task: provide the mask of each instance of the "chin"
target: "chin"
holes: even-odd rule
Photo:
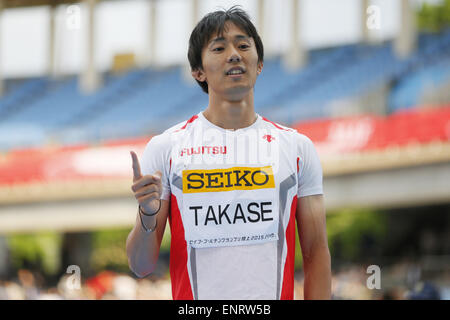
[[[251,91],[251,87],[245,86],[234,86],[236,87],[229,88],[225,90],[225,95],[229,101],[240,101],[244,99],[250,92]]]

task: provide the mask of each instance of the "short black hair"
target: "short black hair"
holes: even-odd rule
[[[251,21],[247,13],[237,6],[234,6],[227,10],[220,10],[212,12],[204,16],[196,26],[192,32],[189,40],[188,57],[189,62],[192,71],[202,69],[202,52],[203,48],[212,35],[216,33],[222,36],[226,21],[230,21],[247,33],[248,36],[253,38],[255,43],[259,62],[263,62],[264,52],[263,45],[255,27]],[[199,84],[205,93],[208,93],[208,85],[206,81],[202,82],[196,80]]]

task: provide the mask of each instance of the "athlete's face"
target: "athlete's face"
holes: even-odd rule
[[[198,81],[207,81],[209,94],[214,94],[219,95],[228,100],[234,101],[241,100],[253,89],[257,76],[262,72],[263,63],[258,61],[258,57],[257,52],[253,38],[249,37],[246,33],[231,22],[226,22],[222,35],[214,34],[202,50],[202,62],[203,68],[193,72],[193,75]]]

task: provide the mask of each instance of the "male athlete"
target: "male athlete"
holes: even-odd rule
[[[194,29],[190,37],[188,56],[193,76],[209,97],[209,103],[204,111],[152,138],[145,148],[140,165],[135,153],[131,152],[134,175],[132,189],[139,205],[135,225],[128,237],[126,247],[131,270],[140,278],[154,272],[167,219],[171,230],[170,269],[173,299],[294,299],[295,221],[298,229],[303,258],[305,299],[331,299],[331,277],[330,256],[327,241],[321,167],[317,153],[310,139],[294,130],[268,120],[254,112],[254,84],[263,67],[263,46],[255,28],[244,11],[234,7],[226,11],[216,11],[205,16]]]

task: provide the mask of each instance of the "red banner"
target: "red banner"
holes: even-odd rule
[[[323,119],[315,121],[301,122],[294,126],[299,132],[304,134],[310,138],[314,143],[320,154],[324,156],[328,154],[352,152],[361,152],[371,150],[381,150],[388,147],[395,146],[401,147],[411,144],[425,144],[437,141],[444,141],[446,142],[450,140],[450,106],[437,109],[418,109],[401,111],[386,117],[367,115],[337,119]]]
[[[131,157],[129,151],[132,150],[138,154],[142,153],[149,138],[144,138],[131,141],[117,141],[96,147],[88,146],[84,146],[53,148],[13,151],[7,154],[5,158],[0,159],[0,184],[17,184],[37,182],[45,182],[66,180],[131,177],[132,173],[132,166]]]
[[[317,148],[322,160],[326,160],[326,156],[330,154],[353,152],[363,152],[369,150],[381,150],[390,146],[405,146],[412,143],[425,144],[437,141],[449,142],[450,138],[450,106],[438,109],[417,109],[400,112],[384,117],[367,115],[337,119],[323,119],[315,121],[301,122],[293,126],[300,132],[311,138]],[[52,181],[107,178],[123,178],[132,176],[132,163],[129,151],[133,150],[140,156],[150,137],[143,137],[134,139],[108,142],[100,146],[93,146],[83,145],[67,147],[33,149],[9,151],[6,155],[0,155],[0,185],[19,184],[24,184],[36,182],[43,183]]]

